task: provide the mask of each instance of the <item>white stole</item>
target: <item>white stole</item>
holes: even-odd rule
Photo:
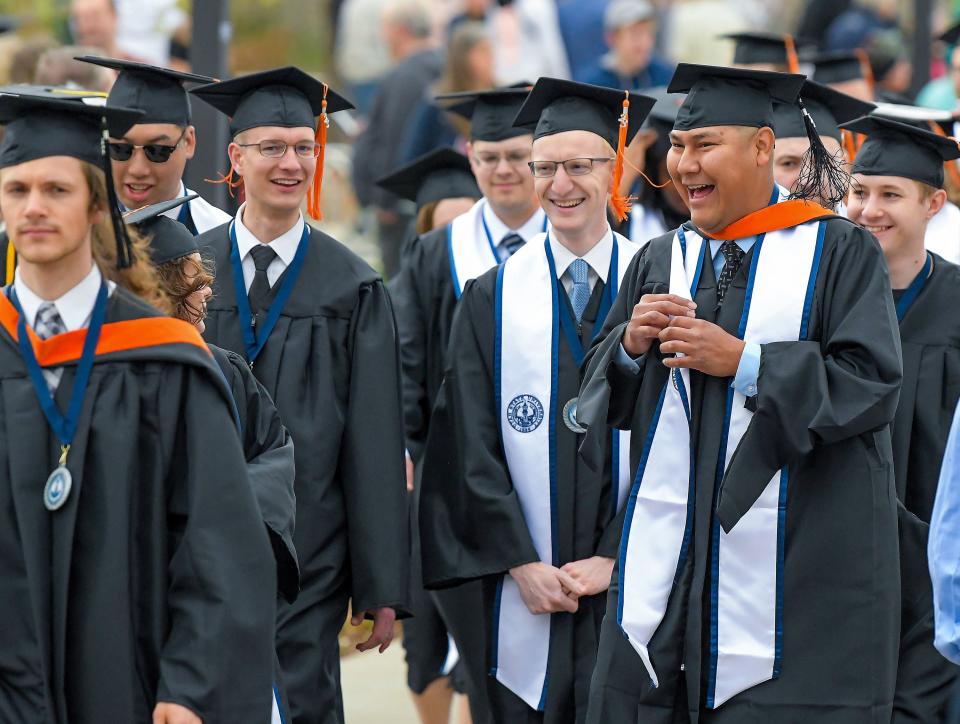
[[[483,216],[483,210],[487,203],[485,199],[480,199],[466,212],[455,218],[447,227],[447,237],[448,255],[454,292],[457,299],[461,296],[462,290],[467,281],[478,277],[491,268],[497,266],[500,262],[495,245],[486,228]]]
[[[628,506],[620,550],[618,623],[639,655],[655,687],[659,683],[649,652],[649,644],[663,618],[675,580],[684,565],[693,523],[695,474],[690,441],[690,387],[689,370],[675,370],[664,387],[645,442]],[[735,695],[755,685],[779,676],[781,663],[783,546],[786,508],[787,469],[777,472],[758,500],[728,535],[715,520],[712,532],[711,653],[707,706],[715,709]],[[759,344],[804,339],[823,241],[824,222],[812,222],[765,235],[756,241],[739,335],[747,342]],[[669,290],[673,294],[692,299],[703,264],[710,264],[707,240],[681,227],[673,241]],[[725,471],[754,414],[744,407],[745,397],[731,386],[727,403],[728,428],[724,432]]]
[[[565,401],[557,399],[557,385],[561,304],[560,294],[567,294],[557,277],[547,234],[539,234],[501,265],[497,281],[495,307],[496,323],[495,386],[501,434],[507,465],[535,548],[542,561],[557,565],[555,533],[555,452],[557,410]],[[530,614],[513,579],[505,573],[499,585],[493,623],[493,676],[533,708],[541,711],[546,702],[551,616]],[[629,465],[629,433],[614,431],[613,477],[617,488],[615,498],[619,509],[628,495],[631,479]],[[619,234],[613,234],[617,276],[606,281],[616,293],[626,268],[639,248]]]

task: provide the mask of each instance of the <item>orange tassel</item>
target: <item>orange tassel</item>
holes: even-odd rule
[[[225,175],[221,174],[219,178],[215,179],[204,179],[205,182],[216,184],[227,184],[228,188],[228,192],[231,198],[235,197],[234,189],[242,189],[243,185],[243,178],[238,176],[234,179],[234,170],[231,165],[229,173]]]
[[[868,54],[866,52],[863,48],[857,48],[853,51],[857,56],[860,62],[862,74],[873,94],[876,84]]]
[[[783,38],[786,50],[787,64],[789,72],[795,74],[800,73],[800,65],[796,49],[795,41],[792,35],[788,34],[784,34]]]
[[[315,140],[319,146],[316,169],[312,185],[307,194],[307,207],[308,215],[318,221],[322,219],[321,202],[321,197],[324,167],[325,148],[327,144],[327,130],[329,126],[329,118],[327,114],[327,98],[328,86],[323,83],[323,91],[322,108],[315,136]]]
[[[622,111],[619,121],[618,146],[617,148],[612,183],[610,205],[617,220],[622,222],[629,216],[631,204],[629,197],[621,196],[619,189],[624,171],[624,157],[629,121],[629,91],[624,91],[625,95],[622,106]]]

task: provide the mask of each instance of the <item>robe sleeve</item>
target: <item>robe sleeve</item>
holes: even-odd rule
[[[407,616],[410,547],[405,478],[400,369],[397,331],[392,304],[382,282],[378,280],[360,286],[358,303],[351,321],[349,344],[349,399],[341,447],[339,474],[345,500],[351,573],[351,593],[353,612],[358,613],[384,607],[396,608],[398,617]]]
[[[933,589],[935,621],[935,645],[942,655],[954,663],[960,665],[960,414],[955,414],[943,462],[931,521],[928,547],[929,567]]]
[[[168,632],[161,653],[157,700],[185,705],[207,721],[264,722],[269,714],[269,694],[273,681],[275,618],[275,567],[269,543],[247,477],[242,448],[222,380],[212,379],[216,373],[170,365],[167,379],[160,386],[159,419],[176,421],[167,470],[170,527],[167,602]]]
[[[725,474],[718,505],[718,519],[728,533],[758,498],[776,471],[808,454],[815,446],[845,440],[886,427],[894,418],[902,375],[900,339],[885,262],[878,243],[867,231],[838,220],[828,226],[827,235],[835,237],[819,271],[811,323],[819,338],[805,341],[763,344],[755,413]]]
[[[293,539],[296,515],[294,447],[292,438],[282,423],[279,413],[268,393],[255,377],[246,362],[237,354],[228,351],[226,356],[230,368],[228,376],[241,419],[244,448],[249,479],[271,542],[277,569],[278,592],[289,602],[295,600],[299,591],[299,568]]]
[[[502,447],[493,384],[494,313],[492,295],[479,282],[488,280],[488,276],[467,283],[456,309],[448,350],[448,365],[433,419],[423,472],[420,513],[425,585],[435,588],[453,585],[468,580],[503,573],[516,566],[540,560],[525,521],[520,502],[512,483]]]

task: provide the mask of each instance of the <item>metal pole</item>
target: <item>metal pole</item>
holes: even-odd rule
[[[915,0],[915,20],[912,53],[912,77],[910,91],[914,97],[930,79],[930,73],[932,34],[933,0]]]
[[[235,211],[236,203],[230,198],[225,184],[211,184],[204,181],[228,170],[226,150],[229,140],[228,122],[225,116],[202,101],[194,100],[192,104],[193,118],[198,140],[195,156],[188,164],[185,174],[185,183],[211,203],[231,213]],[[190,48],[190,60],[194,72],[218,78],[228,78],[228,51],[232,34],[232,26],[230,21],[229,0],[193,0],[192,38]]]

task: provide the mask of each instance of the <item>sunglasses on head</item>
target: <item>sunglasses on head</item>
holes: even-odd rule
[[[108,150],[110,158],[115,161],[125,162],[132,158],[135,149],[142,149],[147,160],[153,163],[164,163],[168,161],[173,153],[179,146],[186,132],[185,127],[179,137],[173,145],[159,144],[152,144],[138,145],[125,142],[116,142],[112,141],[108,143]]]

